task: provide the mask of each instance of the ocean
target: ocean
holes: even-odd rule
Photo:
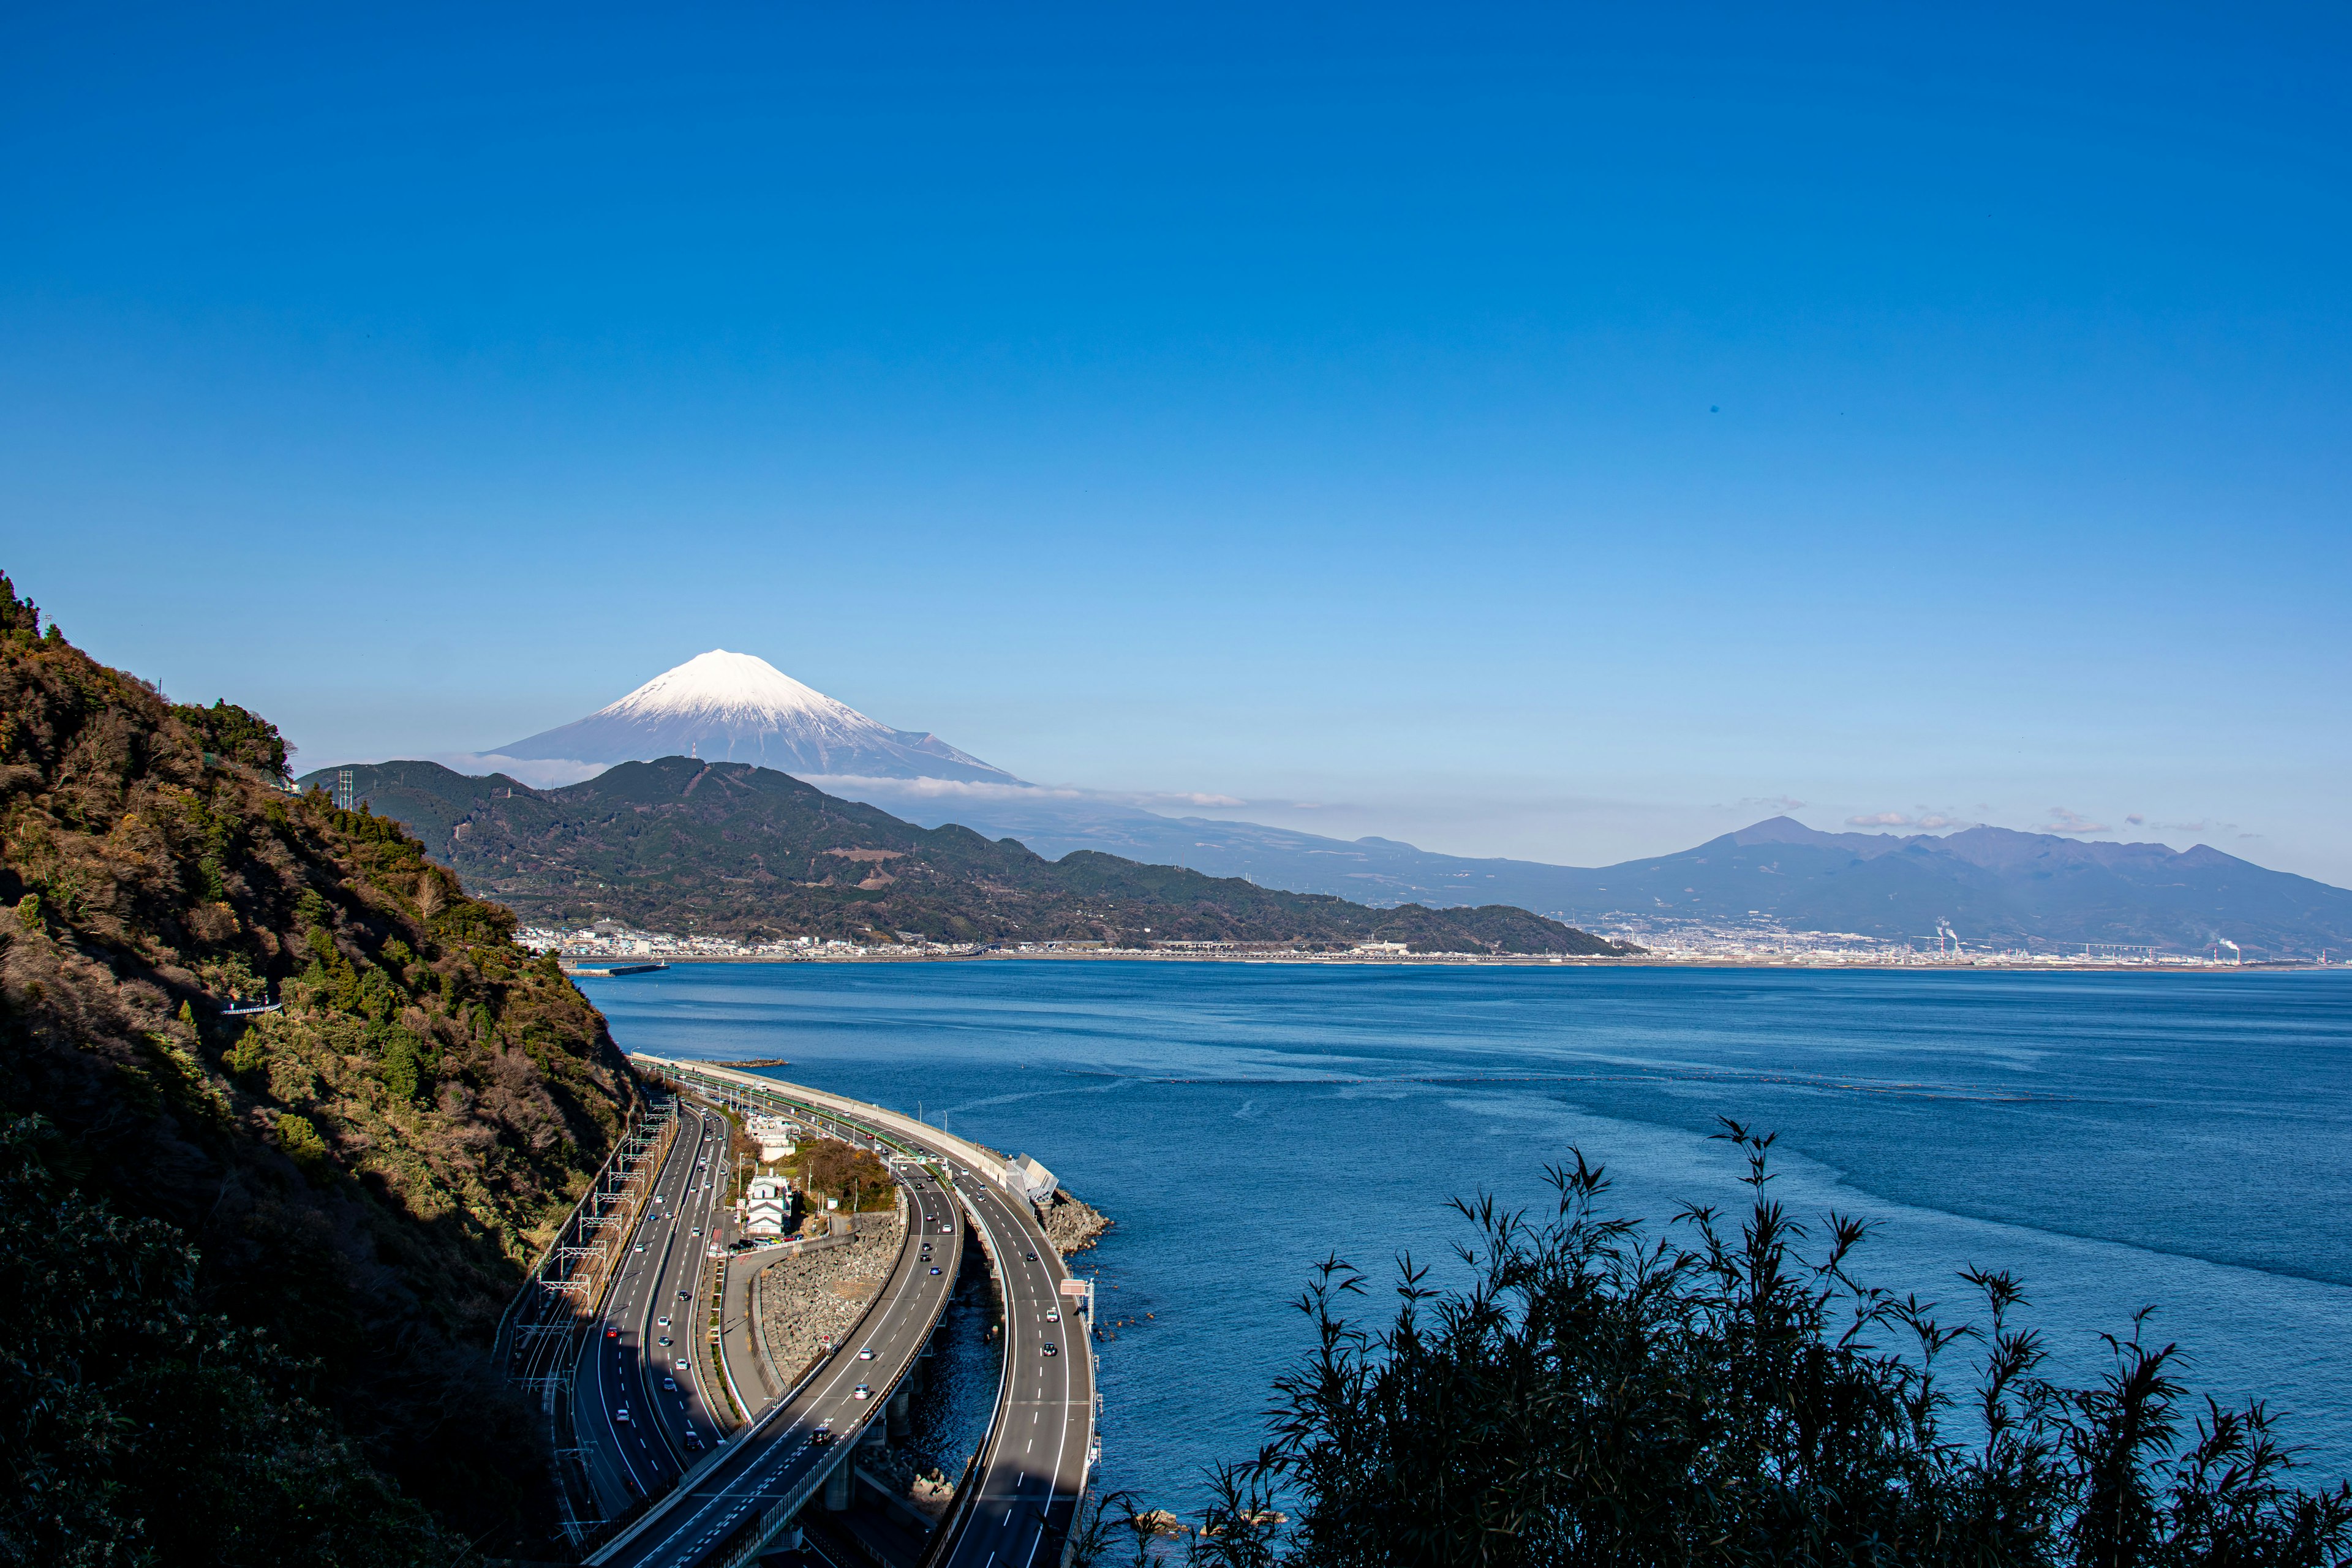
[[[1963,1267],[2016,1272],[2063,1374],[2087,1379],[2104,1363],[2100,1331],[2127,1333],[2134,1310],[2153,1306],[2148,1336],[2184,1346],[2194,1392],[2270,1401],[2313,1465],[2307,1485],[2352,1469],[2352,975],[2332,973],[2179,973],[1402,966],[993,961],[971,963],[706,965],[582,982],[625,1048],[708,1059],[788,1058],[773,1074],[922,1115],[982,1144],[1038,1158],[1117,1226],[1076,1267],[1098,1273],[1101,1302],[1102,1483],[1181,1510],[1199,1500],[1205,1468],[1256,1451],[1272,1378],[1305,1348],[1307,1321],[1291,1306],[1314,1265],[1334,1253],[1371,1276],[1367,1318],[1385,1319],[1400,1256],[1458,1279],[1450,1248],[1469,1234],[1447,1199],[1481,1194],[1541,1209],[1544,1167],[1577,1149],[1615,1175],[1614,1208],[1661,1224],[1686,1203],[1740,1204],[1736,1152],[1711,1137],[1725,1116],[1774,1135],[1775,1194],[1803,1215],[1839,1210],[1876,1223],[1855,1264],[1866,1281],[1939,1301],[1951,1318],[1971,1316]]]

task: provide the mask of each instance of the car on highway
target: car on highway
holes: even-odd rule
[[[1026,1252],[1024,1256],[1028,1261],[1037,1261],[1037,1255],[1033,1252]]]
[[[617,1340],[619,1333],[617,1327],[608,1327],[606,1337],[610,1340]]]
[[[1047,1312],[1045,1317],[1045,1321],[1048,1322],[1057,1322],[1059,1320],[1058,1312]]]
[[[682,1300],[691,1300],[691,1292],[687,1289],[680,1289],[677,1293],[677,1298]]]
[[[1057,1348],[1051,1341],[1043,1344],[1043,1352],[1045,1356],[1052,1357],[1057,1354]]]
[[[853,1398],[861,1401],[869,1399],[871,1395],[870,1386],[865,1384],[859,1384],[853,1391]]]
[[[670,1326],[671,1319],[668,1315],[663,1315],[656,1320],[657,1325],[665,1328]]]
[[[646,1251],[646,1247],[645,1242],[639,1242],[634,1246],[634,1252],[642,1253]]]
[[[827,1426],[822,1425],[812,1432],[810,1441],[813,1446],[825,1446],[832,1442],[834,1435]]]
[[[664,1381],[664,1387],[667,1392],[677,1392],[677,1384],[674,1378],[665,1376]]]
[[[690,1452],[700,1452],[705,1446],[698,1433],[690,1428],[685,1434],[683,1439],[684,1445]]]
[[[616,1423],[623,1424],[631,1424],[631,1417],[628,1408],[624,1405],[617,1408],[615,1418]]]
[[[939,1275],[942,1272],[940,1268],[935,1266],[929,1268],[929,1274],[935,1276]]]
[[[856,1358],[863,1361],[870,1361],[875,1359],[875,1353],[870,1347],[861,1348]]]
[[[664,1347],[669,1347],[673,1342],[669,1336],[664,1335],[657,1340],[657,1345]]]

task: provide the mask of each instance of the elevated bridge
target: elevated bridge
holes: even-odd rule
[[[695,1342],[688,1371],[699,1373],[709,1338],[700,1285],[684,1286],[654,1247],[710,1237],[716,1192],[723,1191],[724,1138],[690,1110],[691,1135],[670,1142],[659,1202],[647,1202],[627,1258],[645,1259],[643,1279],[617,1284],[577,1381],[583,1451],[609,1485],[634,1444],[649,1459],[655,1436],[676,1436],[720,1398],[730,1399],[748,1423],[697,1456],[677,1438],[669,1468],[648,1466],[645,1495],[626,1500],[633,1515],[586,1560],[620,1568],[731,1568],[797,1542],[802,1512],[812,1506],[844,1506],[849,1491],[849,1468],[860,1445],[881,1440],[888,1403],[902,1393],[948,1302],[967,1227],[988,1258],[1004,1303],[1003,1369],[985,1441],[924,1555],[922,1568],[1059,1568],[1097,1457],[1091,1327],[1078,1317],[1079,1298],[1065,1295],[1066,1273],[1016,1180],[993,1153],[883,1107],[727,1068],[637,1054],[631,1060],[641,1070],[682,1089],[695,1100],[744,1111],[779,1112],[888,1156],[900,1184],[909,1224],[894,1270],[855,1330],[791,1388],[774,1398],[728,1375],[726,1356],[709,1356],[715,1372],[689,1392],[656,1358],[678,1350],[679,1308],[691,1307]],[[677,1405],[657,1405],[647,1415],[669,1426],[641,1432],[634,1406],[625,1423],[607,1398],[627,1397],[632,1387]],[[706,1184],[698,1173],[717,1164],[722,1179]]]

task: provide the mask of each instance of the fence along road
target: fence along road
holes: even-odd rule
[[[633,1054],[636,1066],[740,1107],[794,1111],[890,1149],[927,1157],[948,1173],[957,1196],[995,1266],[1005,1308],[1005,1372],[982,1457],[947,1526],[953,1537],[926,1554],[927,1568],[1028,1568],[1062,1563],[1095,1458],[1097,1403],[1089,1329],[1060,1290],[1067,1274],[1024,1196],[1008,1186],[1008,1172],[995,1155],[902,1114],[813,1089],[705,1064]],[[769,1540],[787,1528],[790,1510],[773,1508]],[[652,1556],[629,1561],[698,1564],[701,1556]],[[729,1543],[748,1557],[762,1542]],[[623,1562],[600,1553],[593,1562]]]

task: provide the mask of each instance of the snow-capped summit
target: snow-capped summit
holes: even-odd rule
[[[802,776],[929,778],[1013,783],[1013,776],[926,733],[897,731],[791,678],[757,656],[715,649],[680,664],[586,718],[499,749],[497,755],[517,759],[607,763],[689,753],[711,760],[747,762]]]

